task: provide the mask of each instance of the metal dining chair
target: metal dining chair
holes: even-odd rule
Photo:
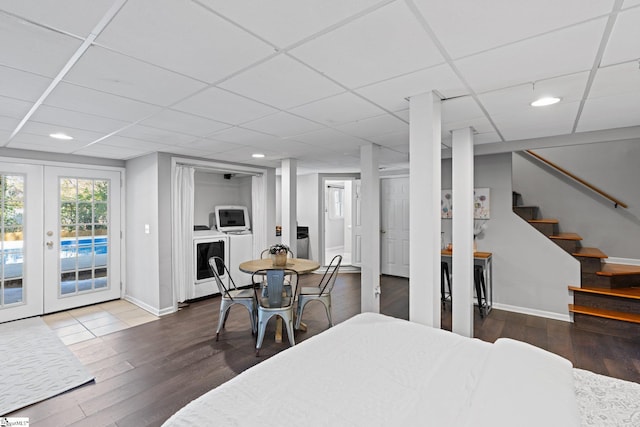
[[[221,299],[218,326],[216,332],[216,341],[218,341],[220,331],[225,325],[229,310],[235,303],[243,306],[249,311],[251,322],[252,334],[257,333],[256,316],[256,301],[253,289],[238,289],[228,269],[220,257],[214,256],[209,259],[209,266],[213,274],[219,291],[221,295]],[[225,286],[220,276],[221,273],[226,274],[230,281],[231,285],[229,288]]]
[[[331,292],[334,286],[342,259],[342,255],[336,255],[331,261],[317,286],[309,287],[302,287],[299,293],[296,314],[296,319],[295,328],[299,329],[304,308],[308,302],[316,300],[321,302],[324,306],[329,322],[330,327],[333,326],[331,311]]]
[[[263,342],[267,324],[270,318],[274,316],[280,316],[286,328],[289,341],[291,346],[295,345],[293,322],[294,318],[294,304],[299,290],[298,283],[298,275],[296,271],[288,269],[266,269],[254,272],[252,276],[255,296],[257,303],[257,326],[258,332],[256,346],[256,357],[259,357],[259,352]],[[260,288],[263,282],[262,277],[266,277],[266,292],[261,291]],[[285,282],[285,277],[289,278],[288,285]],[[291,291],[287,291],[287,286],[290,286]]]

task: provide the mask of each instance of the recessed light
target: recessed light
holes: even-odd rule
[[[535,107],[546,106],[552,105],[558,103],[561,99],[562,98],[552,97],[544,97],[532,102],[530,105]]]
[[[63,133],[53,133],[49,135],[52,138],[62,140],[73,140],[73,137]]]
[[[260,153],[256,153],[252,154],[252,157],[255,158],[264,158],[265,156],[264,154]]]

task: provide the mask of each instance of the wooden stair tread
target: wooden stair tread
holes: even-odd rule
[[[640,314],[620,312],[617,311],[601,309],[589,307],[579,306],[573,304],[569,304],[569,312],[576,313],[594,316],[597,317],[610,319],[634,323],[640,323]]]
[[[579,257],[599,258],[602,259],[607,258],[609,257],[597,248],[585,247],[581,247],[571,254],[574,256]]]
[[[560,222],[556,219],[552,219],[548,218],[550,219],[532,219],[527,221],[530,223],[549,224],[557,224]]]
[[[583,239],[578,235],[579,234],[574,233],[559,233],[555,235],[547,236],[551,239],[564,240],[570,240],[579,241]]]
[[[636,275],[640,275],[640,266],[632,265],[618,264],[614,264],[608,263],[603,265],[602,270],[596,273],[597,275],[602,276],[611,277],[615,276]]]
[[[575,292],[578,292],[594,294],[624,298],[629,299],[636,299],[640,300],[640,287],[618,288],[611,289],[601,288],[595,288],[583,287],[569,286],[568,289]]]

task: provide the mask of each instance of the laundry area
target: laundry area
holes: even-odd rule
[[[248,175],[196,170],[194,174],[193,247],[194,275],[192,295],[194,299],[219,293],[218,289],[208,263],[210,257],[217,256],[223,259],[237,285],[243,285],[252,279],[246,274],[239,271],[238,265],[242,262],[253,258],[253,242],[251,206],[252,177]],[[219,272],[226,285],[230,280],[222,268]]]

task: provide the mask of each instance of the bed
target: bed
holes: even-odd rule
[[[475,426],[519,426],[640,425],[640,385],[574,369],[566,359],[524,343],[508,339],[499,339],[493,344],[379,314],[363,313],[274,356],[246,371],[188,404],[164,423],[165,427],[222,425],[229,426],[270,426],[293,425],[318,426],[387,426],[392,425]]]

